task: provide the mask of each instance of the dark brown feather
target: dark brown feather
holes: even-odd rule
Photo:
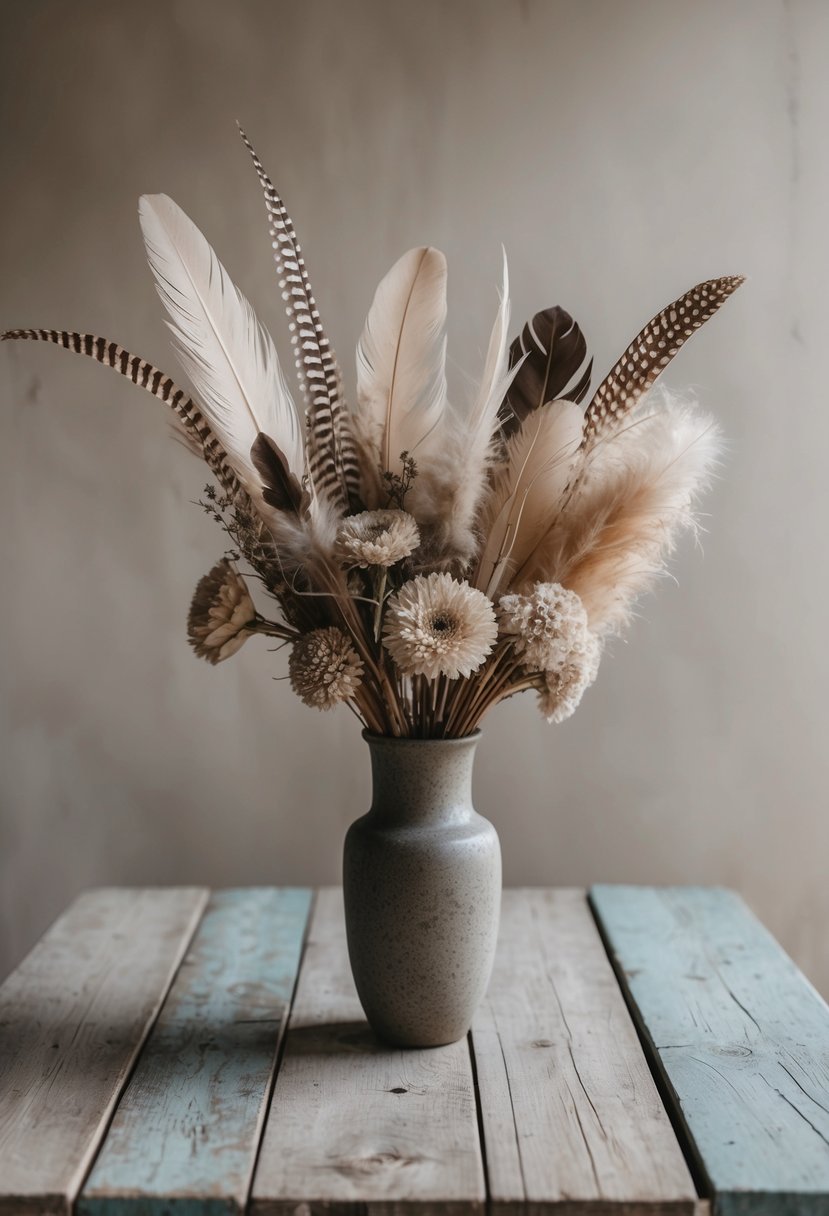
[[[299,481],[290,470],[286,457],[274,441],[264,433],[260,432],[252,446],[250,455],[254,465],[262,480],[262,490],[264,501],[269,505],[277,509],[298,514],[302,500],[302,489]]]
[[[744,281],[744,276],[727,276],[698,284],[651,319],[629,346],[597,390],[586,411],[583,448],[589,449],[598,437],[615,428],[634,407],[643,394],[652,386],[683,345],[721,306]]]
[[[562,307],[555,306],[537,313],[510,346],[510,368],[523,360],[498,413],[505,439],[516,432],[529,413],[554,400],[564,399],[579,403],[588,391],[592,367],[592,360],[584,367],[587,356],[587,343],[578,325]]]

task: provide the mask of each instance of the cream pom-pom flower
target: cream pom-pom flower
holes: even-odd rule
[[[289,677],[292,688],[304,703],[310,707],[325,711],[352,697],[360,686],[363,669],[362,662],[347,636],[337,627],[315,629],[303,635],[293,645],[289,659]]]
[[[571,652],[585,647],[588,633],[588,618],[580,597],[574,592],[557,583],[536,583],[530,595],[510,594],[502,596],[498,605],[498,619],[501,633],[511,637],[514,650],[521,657],[523,666],[529,671],[546,671],[559,668],[567,661]]]
[[[492,649],[497,636],[497,625],[493,605],[487,596],[464,581],[457,581],[447,573],[433,573],[427,576],[419,575],[404,584],[388,602],[383,639],[399,670],[406,675],[424,675],[433,680],[441,673],[451,679],[468,676],[482,664]]]
[[[256,630],[253,627],[258,617],[246,583],[230,560],[223,558],[197,584],[188,615],[188,639],[196,654],[214,665],[232,656]]]
[[[345,565],[356,565],[361,567],[378,566],[389,567],[411,555],[421,542],[417,522],[408,512],[396,509],[363,511],[344,519],[338,530],[335,548],[339,560]]]
[[[558,724],[570,717],[578,707],[585,691],[595,680],[598,672],[602,649],[601,642],[596,635],[588,631],[580,644],[574,647],[558,667],[544,671],[544,682],[539,695],[539,708],[548,722]]]

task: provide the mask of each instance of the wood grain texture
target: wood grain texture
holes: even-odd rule
[[[253,1187],[252,1212],[257,1216],[298,1211],[302,1214],[359,1212],[388,1216],[415,1207],[429,1213],[473,1212],[484,1204],[485,1190],[472,1071],[467,1041],[431,1050],[395,1050],[379,1043],[366,1024],[349,971],[340,891],[324,890],[318,896],[285,1044],[285,1050],[266,1127]]]
[[[582,890],[527,890],[504,892],[499,948],[490,990],[473,1023],[472,1040],[478,1078],[491,1201],[496,1214],[522,1211],[526,1204],[564,1216],[600,1213],[694,1213],[697,1193],[657,1090]]]
[[[667,889],[599,886],[591,891],[591,900],[643,1033],[713,1191],[716,1216],[827,1216],[829,1212],[829,1008],[735,893],[707,888]]]
[[[310,891],[297,889],[249,889],[214,893],[118,1108],[103,1147],[77,1205],[78,1216],[160,1216],[174,1209],[177,1214],[244,1213],[278,1048],[293,993],[311,900]]]
[[[0,989],[0,1213],[9,1216],[62,1216],[69,1212],[132,1065],[161,1004],[207,901],[207,891],[195,888],[153,890],[100,890],[83,894],[56,923]]]

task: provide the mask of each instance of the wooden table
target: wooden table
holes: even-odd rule
[[[829,1214],[829,1008],[740,901],[726,890],[605,887],[592,889],[506,891],[496,972],[468,1040],[437,1050],[393,1050],[378,1043],[365,1024],[348,971],[340,892],[298,890],[111,889],[84,893],[59,920],[0,990],[0,1214],[79,1212],[82,1216],[309,1215],[320,1212],[393,1216],[482,1212],[561,1216],[705,1213]]]

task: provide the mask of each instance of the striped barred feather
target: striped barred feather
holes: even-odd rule
[[[291,218],[246,134],[240,126],[240,134],[251,156],[264,193],[274,257],[289,321],[297,375],[308,413],[307,449],[309,478],[315,495],[329,498],[339,506],[361,510],[359,462],[343,394],[341,373],[334,353],[322,326],[302,253]]]
[[[178,431],[189,449],[204,459],[226,493],[233,499],[238,498],[242,490],[239,480],[227,461],[227,455],[204,418],[196,402],[174,383],[172,379],[145,360],[133,355],[118,344],[93,335],[74,332],[37,329],[13,329],[2,334],[2,340],[28,339],[51,342],[73,352],[90,356],[103,365],[112,368],[152,394],[171,408],[178,422]]]
[[[631,411],[642,396],[654,383],[687,340],[709,319],[744,281],[744,276],[726,276],[698,284],[651,319],[629,346],[597,390],[585,412],[583,450],[589,450],[599,437],[616,428],[620,421]]]

